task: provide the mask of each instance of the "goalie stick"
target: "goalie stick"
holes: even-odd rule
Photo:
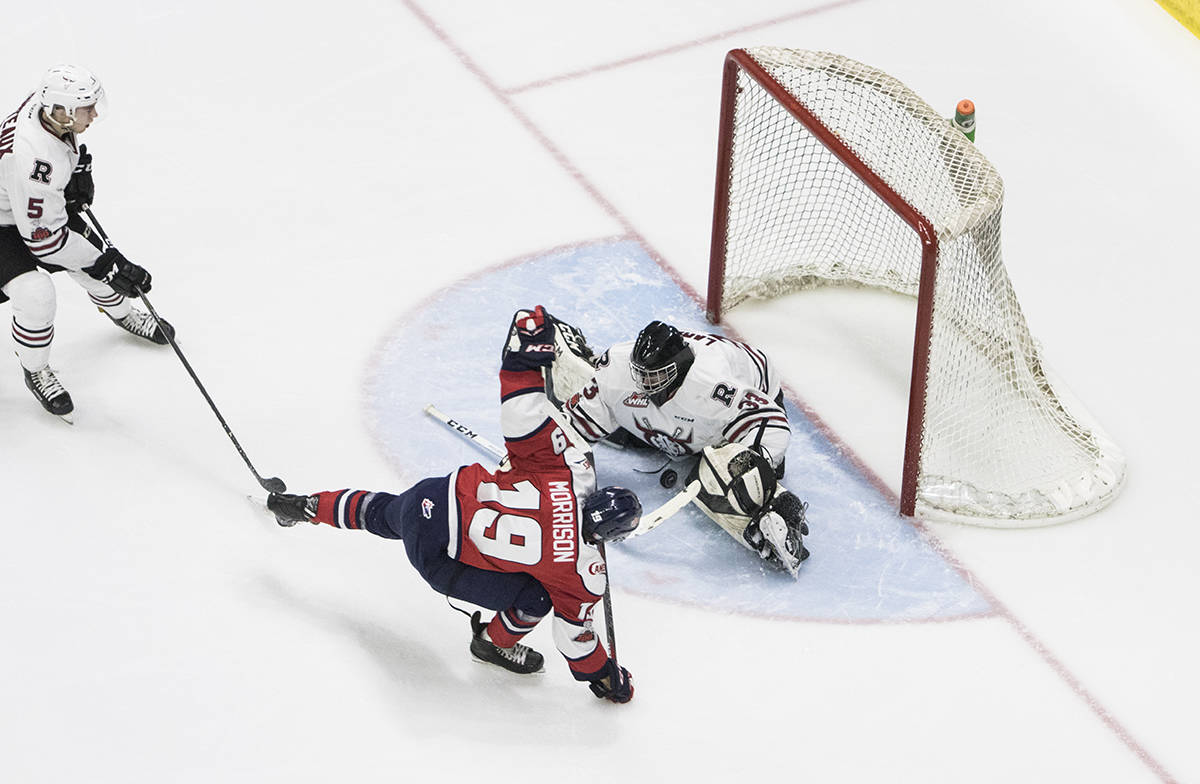
[[[643,517],[637,528],[626,537],[626,539],[641,535],[655,528],[680,511],[697,497],[701,489],[700,479],[696,479],[659,507]]]

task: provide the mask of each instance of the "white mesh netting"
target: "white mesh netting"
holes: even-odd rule
[[[1000,236],[1003,184],[994,168],[972,143],[903,84],[878,70],[835,54],[764,47],[745,50],[777,84],[765,86],[739,67],[732,130],[722,308],[723,312],[749,297],[765,298],[809,286],[836,283],[876,286],[918,297],[923,245],[916,231],[781,104],[772,92],[782,88],[810,112],[913,209],[931,223],[938,241],[924,418],[917,455],[911,447],[905,460],[918,460],[916,499],[919,514],[987,525],[1021,526],[1060,522],[1095,510],[1113,498],[1125,474],[1121,452],[1044,369],[1000,257]]]

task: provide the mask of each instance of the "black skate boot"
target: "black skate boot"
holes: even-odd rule
[[[470,646],[471,654],[480,661],[497,665],[514,673],[529,674],[542,670],[544,662],[542,654],[518,642],[510,648],[500,648],[484,636],[487,623],[481,621],[481,613],[477,611],[471,617],[471,621],[473,637]]]
[[[108,316],[113,323],[134,335],[159,345],[165,345],[169,343],[169,338],[173,338],[175,333],[174,328],[166,320],[156,321],[152,315],[146,312],[131,308],[130,312],[125,317],[118,319]]]
[[[73,410],[73,402],[70,396],[61,384],[52,370],[48,366],[40,370],[32,372],[23,368],[25,383],[28,388],[48,412],[62,418],[67,422],[71,422],[70,415]]]

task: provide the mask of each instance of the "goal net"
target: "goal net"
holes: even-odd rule
[[[999,527],[1033,526],[1066,521],[1096,511],[1114,497],[1124,477],[1124,456],[1043,364],[1001,260],[1000,241],[1003,184],[996,170],[970,141],[903,84],[883,72],[836,54],[766,47],[731,51],[726,58],[707,310],[712,323],[740,302],[827,284],[879,287],[917,298],[917,311],[901,501],[901,513]]]

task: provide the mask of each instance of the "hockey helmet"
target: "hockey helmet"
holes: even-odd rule
[[[104,89],[99,80],[86,69],[80,66],[65,64],[51,66],[44,75],[38,93],[38,97],[47,114],[51,114],[56,106],[63,107],[70,122],[74,122],[76,109],[88,106],[96,106],[97,116],[103,115],[107,109],[107,102]]]
[[[640,521],[642,510],[641,504],[635,493],[625,488],[614,486],[609,486],[600,489],[588,496],[584,503],[583,518],[583,534],[585,541],[592,543],[620,541],[636,529]]]
[[[655,320],[646,326],[637,337],[631,355],[631,375],[638,390],[647,395],[657,405],[661,405],[669,399],[682,383],[695,358],[694,352],[677,329],[666,323]]]

